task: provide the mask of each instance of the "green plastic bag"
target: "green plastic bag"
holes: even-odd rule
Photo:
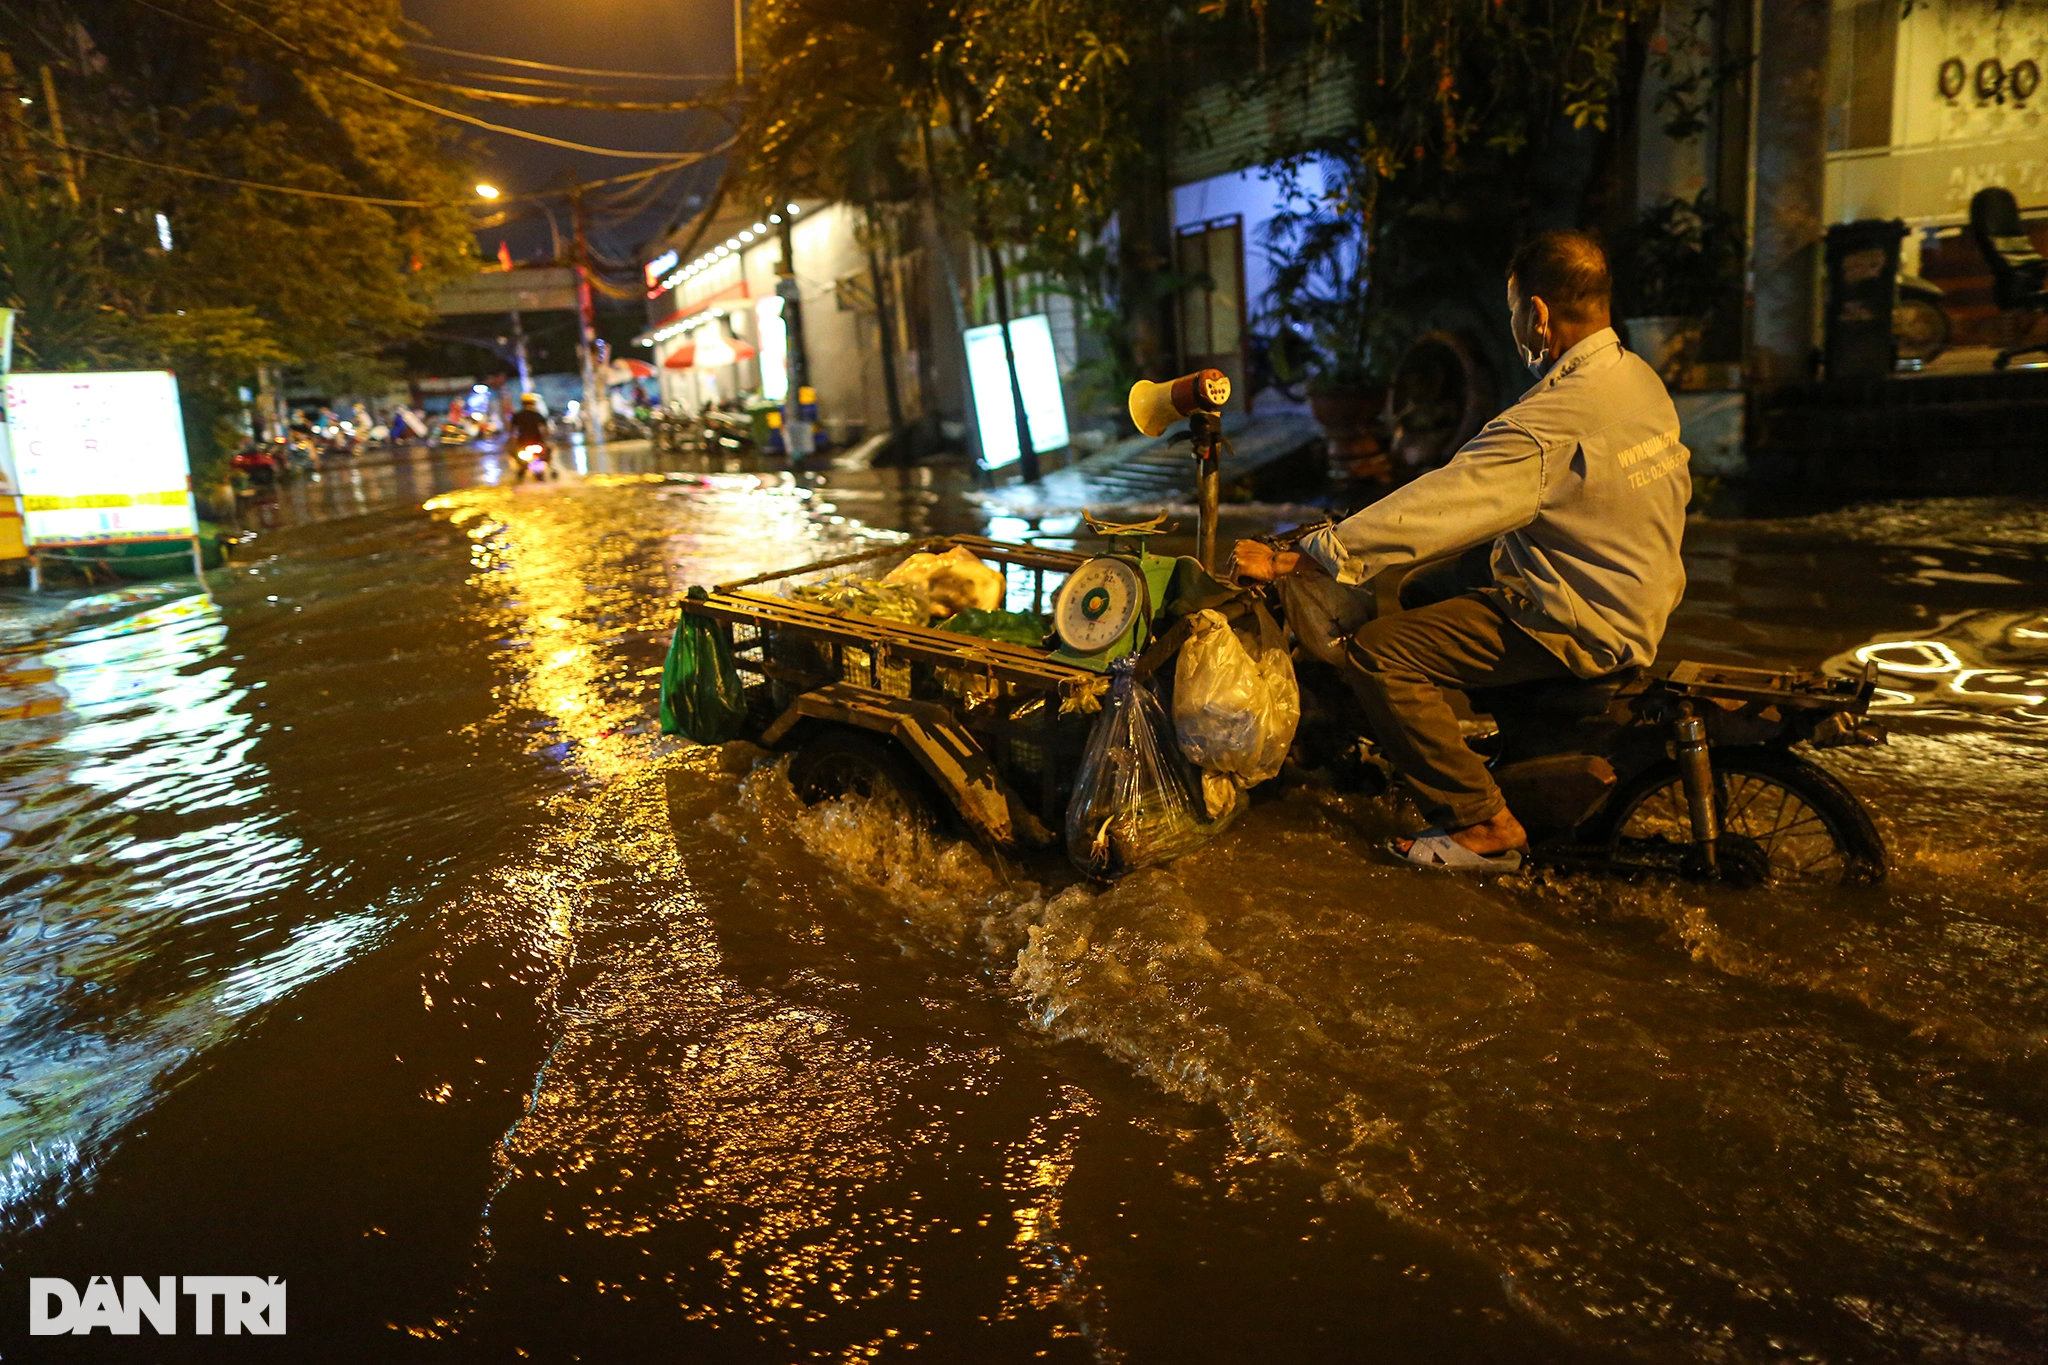
[[[993,641],[1036,647],[1043,646],[1049,629],[1043,617],[1028,612],[988,611],[968,608],[937,624],[938,630],[973,636]]]
[[[663,669],[660,698],[660,727],[664,734],[681,734],[698,744],[719,744],[738,738],[746,715],[746,704],[727,638],[712,621],[685,611],[680,616]]]

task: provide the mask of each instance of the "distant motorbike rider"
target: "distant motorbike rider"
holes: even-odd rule
[[[515,481],[522,481],[528,476],[530,465],[537,460],[543,467],[534,477],[554,478],[549,423],[541,409],[539,395],[532,393],[522,395],[520,409],[510,420],[506,447],[512,452],[516,466]]]
[[[1513,337],[1540,382],[1463,447],[1449,464],[1416,479],[1340,524],[1303,537],[1297,554],[1248,540],[1237,545],[1236,573],[1257,582],[1306,571],[1358,585],[1389,568],[1448,559],[1403,584],[1402,612],[1371,621],[1348,641],[1349,679],[1381,750],[1406,779],[1437,826],[1391,846],[1410,863],[1453,870],[1508,870],[1519,866],[1526,835],[1481,759],[1467,744],[1444,692],[1576,676],[1588,679],[1651,663],[1686,581],[1679,551],[1691,485],[1675,407],[1655,369],[1622,347],[1610,324],[1610,276],[1604,251],[1585,233],[1554,231],[1540,234],[1513,255],[1506,287]]]

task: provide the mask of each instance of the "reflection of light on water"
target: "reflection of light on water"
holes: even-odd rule
[[[298,986],[320,978],[373,942],[383,925],[381,916],[367,911],[301,926],[287,945],[230,974],[222,984],[217,999],[222,1008],[238,1015],[282,997]]]
[[[1905,641],[1859,647],[1854,654],[1858,662],[1878,664],[1881,672],[1916,674],[1943,674],[1956,672],[1964,666],[1949,646],[1939,641]],[[1928,662],[1900,658],[1899,654],[1907,651],[1919,651],[1933,658]]]
[[[1881,680],[1873,701],[1873,708],[1927,714],[1990,715],[2029,723],[2048,722],[2048,653],[2036,642],[2048,640],[2047,618],[2035,613],[1978,612],[1959,617],[1927,636],[1873,641],[1829,662],[1827,670],[1837,674],[1859,673],[1874,664]]]
[[[254,905],[307,876],[310,859],[301,842],[256,808],[266,797],[269,774],[253,757],[260,727],[231,668],[216,664],[227,634],[214,602],[196,595],[54,637],[43,654],[70,700],[66,715],[0,730],[0,800],[7,829],[22,837],[10,851],[15,884],[34,888],[0,901],[10,931],[0,941],[0,1051],[8,1059],[0,1104],[0,1141],[11,1156],[0,1178],[0,1217],[19,1217],[22,1205],[88,1171],[102,1149],[154,1104],[174,1067],[221,1042],[247,1014],[351,958],[374,935],[377,921],[368,913],[313,924],[285,925]],[[136,602],[125,593],[107,595],[100,609]]]

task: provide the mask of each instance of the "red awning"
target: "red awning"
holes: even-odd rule
[[[636,339],[649,338],[662,328],[684,318],[696,315],[715,305],[731,301],[747,300],[752,297],[747,281],[743,280],[715,293],[698,299],[652,324]]]
[[[697,346],[693,341],[681,344],[663,361],[664,368],[685,370],[695,367]],[[733,353],[734,363],[755,358],[758,351],[749,343],[741,339],[727,338],[726,343]]]

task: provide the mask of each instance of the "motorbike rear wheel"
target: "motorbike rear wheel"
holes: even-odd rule
[[[1858,799],[1828,772],[1800,756],[1775,748],[1714,749],[1712,757],[1721,834],[1715,858],[1721,880],[1738,885],[1824,886],[1879,882],[1885,876],[1885,848],[1870,817]],[[1676,762],[1664,760],[1642,773],[1612,800],[1598,837],[1616,866],[1683,872],[1696,870],[1686,791]]]

